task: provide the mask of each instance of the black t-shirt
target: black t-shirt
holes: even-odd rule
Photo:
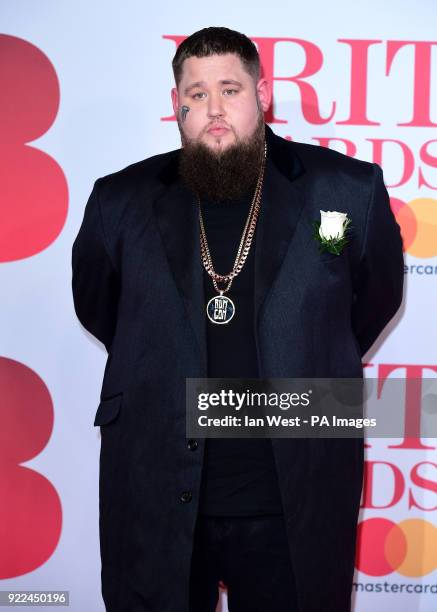
[[[271,440],[267,438],[210,438],[205,440],[205,456],[202,475],[199,510],[200,514],[212,516],[249,516],[282,514],[282,506]],[[259,376],[254,330],[254,256],[257,231],[256,230],[248,256],[241,272],[234,278],[230,290],[225,294],[235,303],[235,314],[227,324],[213,324],[206,315],[208,358],[208,377],[255,378]],[[253,192],[237,201],[224,203],[201,200],[201,209],[209,248],[215,272],[227,275],[232,269],[252,200]],[[210,298],[217,295],[211,278],[204,269],[205,305]],[[224,283],[219,283],[219,287],[224,287]]]

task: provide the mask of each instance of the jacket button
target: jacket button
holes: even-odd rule
[[[187,447],[188,445],[188,449],[193,451],[197,449],[198,448],[198,444],[197,440],[194,439],[190,439],[188,442]]]
[[[181,494],[180,499],[183,503],[187,503],[191,501],[192,500],[192,496],[191,492],[187,491],[186,491]]]

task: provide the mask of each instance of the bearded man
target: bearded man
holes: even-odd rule
[[[363,475],[363,439],[186,438],[185,378],[363,377],[361,360],[402,304],[403,255],[400,231],[391,210],[380,166],[313,145],[287,141],[275,135],[263,120],[272,100],[271,84],[261,76],[257,48],[244,34],[215,26],[192,34],[180,44],[173,60],[175,86],[170,93],[183,147],[142,161],[95,181],[72,252],[74,306],[82,325],[105,345],[108,355],[95,423],[101,427],[100,484],[100,542],[102,565],[102,592],[107,611],[116,612],[215,612],[220,580],[227,589],[229,612],[346,612],[350,610],[357,522]],[[342,252],[321,251],[312,228],[322,209],[352,220],[353,230]]]

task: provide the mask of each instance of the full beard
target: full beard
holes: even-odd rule
[[[181,151],[179,163],[179,174],[185,184],[202,199],[224,202],[239,200],[250,192],[254,192],[261,168],[264,155],[265,125],[263,114],[261,111],[257,124],[251,136],[244,140],[238,139],[236,143],[231,145],[222,151],[215,152],[202,142],[194,141],[187,141],[183,136],[182,126],[179,126],[184,146]]]

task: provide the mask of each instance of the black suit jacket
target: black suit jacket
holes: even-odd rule
[[[187,612],[190,562],[205,441],[189,444],[185,435],[185,377],[206,377],[206,321],[196,199],[177,177],[179,149],[144,160],[95,181],[72,252],[73,294],[76,313],[84,327],[105,345],[108,356],[94,425],[101,425],[100,492],[100,535],[102,566],[102,592],[108,611]],[[255,328],[260,377],[362,377],[361,359],[402,303],[403,257],[400,230],[391,211],[381,168],[322,147],[284,140],[266,126],[268,154],[255,249]],[[350,607],[356,528],[362,483],[363,443],[361,439],[272,439],[285,516],[289,544],[299,598],[300,612],[346,612]],[[352,221],[351,240],[339,256],[320,252],[313,235],[313,220],[320,220],[320,209],[346,212]]]

